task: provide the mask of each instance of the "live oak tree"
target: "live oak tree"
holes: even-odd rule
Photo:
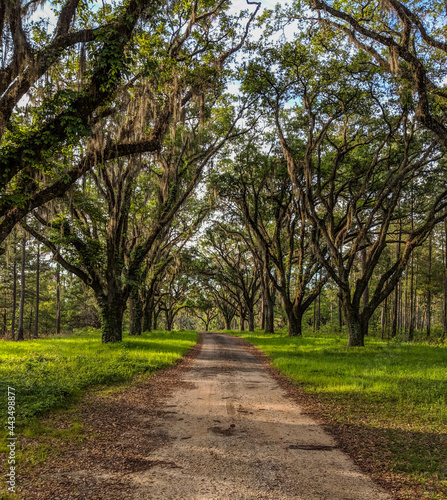
[[[199,295],[195,301],[191,304],[190,309],[193,314],[203,323],[206,333],[209,331],[210,325],[213,320],[218,317],[219,311],[217,307],[214,302],[212,295],[204,293],[205,292],[201,290]]]
[[[171,224],[164,226],[148,254],[131,286],[129,305],[129,335],[141,335],[142,331],[151,330],[156,309],[160,313],[163,294],[161,290],[165,286],[165,282],[170,280],[172,271],[175,267],[173,263],[186,261],[188,253],[185,248],[191,238],[199,229],[204,219],[209,214],[209,203],[206,197],[201,199],[193,195],[188,199],[177,213]],[[143,225],[147,224],[145,216],[141,217],[133,224],[134,231],[133,235],[144,233],[148,229]],[[193,273],[191,263],[188,267],[184,266],[183,272]],[[192,260],[191,256],[188,261]]]
[[[101,7],[91,10],[78,0],[69,0],[61,4],[54,2],[14,2],[2,2],[0,9],[0,36],[7,51],[2,51],[0,63],[0,193],[0,243],[4,241],[16,223],[32,210],[62,195],[99,160],[108,161],[132,154],[159,151],[180,98],[184,105],[194,97],[202,95],[208,81],[221,72],[228,58],[239,49],[259,6],[235,19],[225,15],[226,2],[179,1],[169,2],[157,0],[130,1],[119,5],[103,2]],[[145,135],[137,140],[127,137],[113,138],[109,141],[88,140],[98,130],[108,125],[107,118],[115,115],[116,108],[120,108],[122,93],[132,89],[135,81],[144,78],[159,80],[152,99],[152,115]],[[33,11],[39,5],[52,9],[56,18],[54,29]]]
[[[178,216],[170,226],[166,226],[157,239],[147,256],[143,264],[136,280],[132,283],[129,300],[129,336],[141,335],[142,331],[150,331],[152,328],[155,310],[160,300],[160,291],[164,281],[168,278],[170,264],[176,259],[191,236],[196,224],[200,224],[202,217],[199,213],[198,219],[192,209],[191,214],[186,213],[184,218]],[[144,231],[143,220],[140,225],[135,225],[138,231]]]
[[[226,281],[224,276],[220,273],[213,260],[207,253],[206,248],[206,242],[201,241],[198,254],[195,259],[195,285],[192,297],[192,308],[198,300],[199,304],[199,309],[209,309],[209,314],[205,314],[205,318],[212,314],[212,308],[217,309],[223,318],[226,330],[230,330],[232,322],[238,311],[238,303],[234,297],[240,298],[238,294],[234,294],[233,291]],[[202,293],[205,294],[206,299],[202,302],[200,298]]]
[[[195,3],[167,20],[164,35],[155,46],[151,64],[156,66],[149,72],[136,64],[138,73],[117,95],[113,114],[104,113],[92,126],[93,136],[86,143],[84,158],[89,158],[87,178],[96,185],[89,190],[96,206],[83,199],[82,187],[77,184],[66,198],[64,211],[54,221],[38,211],[34,214],[45,228],[60,235],[61,252],[55,242],[28,225],[29,232],[52,249],[58,262],[76,275],[94,290],[101,316],[104,342],[121,341],[123,312],[129,294],[141,280],[145,259],[191,194],[212,157],[232,135],[240,133],[234,128],[239,116],[230,99],[223,96],[225,81],[224,65],[243,44],[252,15],[247,25],[237,30],[235,20],[218,13],[223,3],[208,11]],[[129,241],[129,217],[138,189],[146,193],[149,210],[150,230]],[[75,263],[70,261],[70,255],[63,256],[65,251],[74,252]],[[137,186],[148,175],[147,186]]]
[[[218,281],[220,285],[231,298],[232,303],[237,304],[241,330],[245,330],[245,318],[247,318],[249,331],[254,331],[255,315],[255,307],[259,300],[260,278],[260,271],[259,267],[252,257],[249,249],[244,240],[234,233],[232,228],[218,222],[206,229],[206,235],[203,242],[205,254],[212,262],[212,274],[219,276]],[[225,297],[221,293],[221,298]]]
[[[164,149],[154,157],[139,155],[120,162],[107,162],[91,168],[87,176],[88,183],[75,187],[65,201],[65,209],[59,208],[59,215],[50,213],[45,209],[34,214],[38,220],[53,236],[49,238],[29,225],[25,225],[29,232],[53,251],[55,260],[93,289],[100,312],[103,342],[116,342],[121,340],[123,315],[128,297],[142,282],[141,278],[147,257],[162,240],[162,236],[190,197],[209,161],[235,131],[234,127],[237,117],[224,99],[225,110],[219,105],[220,93],[217,89],[210,97],[212,108],[203,103],[199,108],[193,101],[171,127],[171,134],[166,139]],[[135,115],[131,113],[122,126],[117,126],[116,135],[144,134],[144,128],[135,129]],[[114,133],[111,126],[107,133]]]
[[[226,230],[243,239],[248,246],[261,271],[261,284],[266,312],[266,332],[273,332],[274,295],[271,286],[279,293],[288,319],[289,336],[302,335],[302,319],[304,314],[318,295],[327,280],[326,275],[310,247],[311,242],[309,225],[300,199],[294,196],[292,185],[287,169],[287,163],[273,135],[256,130],[256,134],[241,138],[235,158],[222,165],[222,172],[214,177],[213,187],[218,190],[223,200],[232,200],[226,204],[225,219],[233,218],[232,228]],[[270,153],[260,153],[260,149],[270,142]]]
[[[163,282],[158,293],[159,294],[158,305],[159,311],[165,316],[165,326],[167,330],[172,330],[174,325],[174,320],[179,313],[186,308],[190,309],[191,305],[189,298],[190,291],[194,278],[191,272],[192,260],[192,254],[187,250],[183,250],[171,261],[166,278]]]
[[[126,7],[119,6],[113,11],[111,4],[105,5],[96,18],[86,13],[84,5],[77,0],[70,0],[57,7],[50,2],[44,4],[47,8],[56,7],[57,22],[53,32],[38,19],[33,21],[34,4],[18,1],[2,3],[0,11],[0,29],[4,45],[10,49],[3,55],[0,73],[0,133],[1,143],[0,162],[2,169],[0,188],[3,194],[0,212],[0,238],[2,242],[12,228],[27,212],[64,193],[89,167],[87,158],[81,158],[71,166],[62,170],[55,165],[60,154],[69,154],[70,150],[91,133],[91,122],[96,111],[111,98],[122,81],[129,62],[126,52],[138,23],[144,19],[150,24],[161,9],[161,3],[143,2],[130,2]],[[43,78],[49,79],[49,75],[54,66],[64,58],[68,62],[67,53],[81,43],[88,43],[89,51],[96,60],[80,89],[77,80],[69,73],[60,76],[57,85],[47,84],[46,99],[37,104],[31,117],[20,105],[22,97],[32,103]]]
[[[447,17],[444,3],[435,1],[415,2],[393,0],[342,2],[335,3],[322,0],[310,0],[309,5],[317,14],[315,20],[320,23],[325,36],[331,36],[331,32],[337,31],[345,35],[353,46],[369,56],[374,63],[392,75],[396,85],[395,92],[414,112],[420,122],[435,134],[445,149],[447,145],[447,127],[445,115],[447,107],[446,70],[447,66],[447,44],[445,40],[445,30]],[[288,14],[299,17],[304,15],[296,5]]]
[[[249,68],[246,90],[257,93],[264,104],[271,110],[296,197],[300,202],[312,227],[312,250],[338,287],[348,331],[348,345],[363,345],[371,316],[380,303],[393,291],[404,271],[413,249],[422,244],[436,224],[445,218],[447,195],[442,155],[437,144],[436,138],[420,129],[406,105],[387,97],[384,86],[361,54],[353,55],[342,47],[333,47],[308,34],[301,34],[303,40],[285,44],[279,49],[265,49],[263,60],[253,62]],[[384,250],[392,239],[389,230],[401,201],[413,196],[410,187],[415,178],[422,179],[420,188],[423,193],[431,192],[433,196],[425,196],[414,228],[402,237],[401,249],[378,280],[374,290],[370,291],[369,302],[362,307],[362,298]],[[363,271],[353,284],[350,279],[353,266],[362,251],[366,251]],[[276,72],[269,71],[273,61],[279,67]],[[425,179],[437,178],[435,186]]]

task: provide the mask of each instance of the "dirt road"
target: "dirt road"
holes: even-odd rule
[[[243,348],[239,340],[225,334],[203,334],[203,347],[191,370],[182,377],[187,382],[167,402],[165,411],[156,418],[151,418],[152,433],[166,436],[165,444],[157,449],[148,457],[153,465],[150,469],[130,474],[127,478],[131,485],[129,498],[170,500],[175,499],[255,499],[350,500],[390,500],[389,496],[359,471],[349,457],[336,447],[335,442],[288,397],[258,360]]]

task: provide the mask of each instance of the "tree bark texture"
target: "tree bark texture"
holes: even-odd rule
[[[97,298],[101,322],[102,340],[103,343],[114,343],[122,341],[122,332],[124,308],[122,297],[119,293],[117,293],[110,296],[99,295]]]

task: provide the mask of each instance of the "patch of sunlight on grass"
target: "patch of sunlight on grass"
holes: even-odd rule
[[[237,332],[230,332],[243,338],[257,347],[270,357],[274,366],[297,383],[307,392],[318,393],[327,400],[342,401],[354,411],[356,406],[363,409],[367,408],[370,419],[376,425],[381,422],[385,425],[400,425],[405,424],[430,430],[446,429],[447,397],[447,347],[424,344],[411,344],[395,341],[389,342],[375,338],[367,339],[365,348],[347,348],[345,337],[338,335],[316,335],[292,338],[283,335]],[[383,411],[383,404],[391,405],[396,417],[390,422],[389,413]]]
[[[6,403],[8,385],[16,389],[16,420],[19,426],[32,417],[58,407],[77,396],[84,390],[93,386],[114,384],[130,380],[135,374],[150,373],[173,364],[178,360],[196,343],[198,336],[196,332],[185,331],[177,332],[155,332],[145,333],[139,337],[128,337],[120,344],[101,344],[100,331],[92,329],[84,329],[69,337],[58,337],[18,342],[4,341],[0,342],[0,393]],[[0,407],[0,415],[2,419],[6,418],[7,405],[3,403]]]

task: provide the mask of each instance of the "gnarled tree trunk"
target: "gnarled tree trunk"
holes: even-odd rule
[[[292,337],[302,336],[302,314],[295,314],[292,312],[288,317],[288,335]]]
[[[351,347],[360,346],[364,346],[364,339],[368,332],[368,321],[361,315],[359,310],[352,305],[348,300],[344,299],[343,302],[343,310],[346,323],[348,331],[348,346]]]
[[[109,293],[109,297],[102,294],[97,296],[97,299],[99,307],[99,312],[101,321],[102,341],[104,343],[114,343],[122,341],[123,316],[125,308],[125,303],[120,293]]]

